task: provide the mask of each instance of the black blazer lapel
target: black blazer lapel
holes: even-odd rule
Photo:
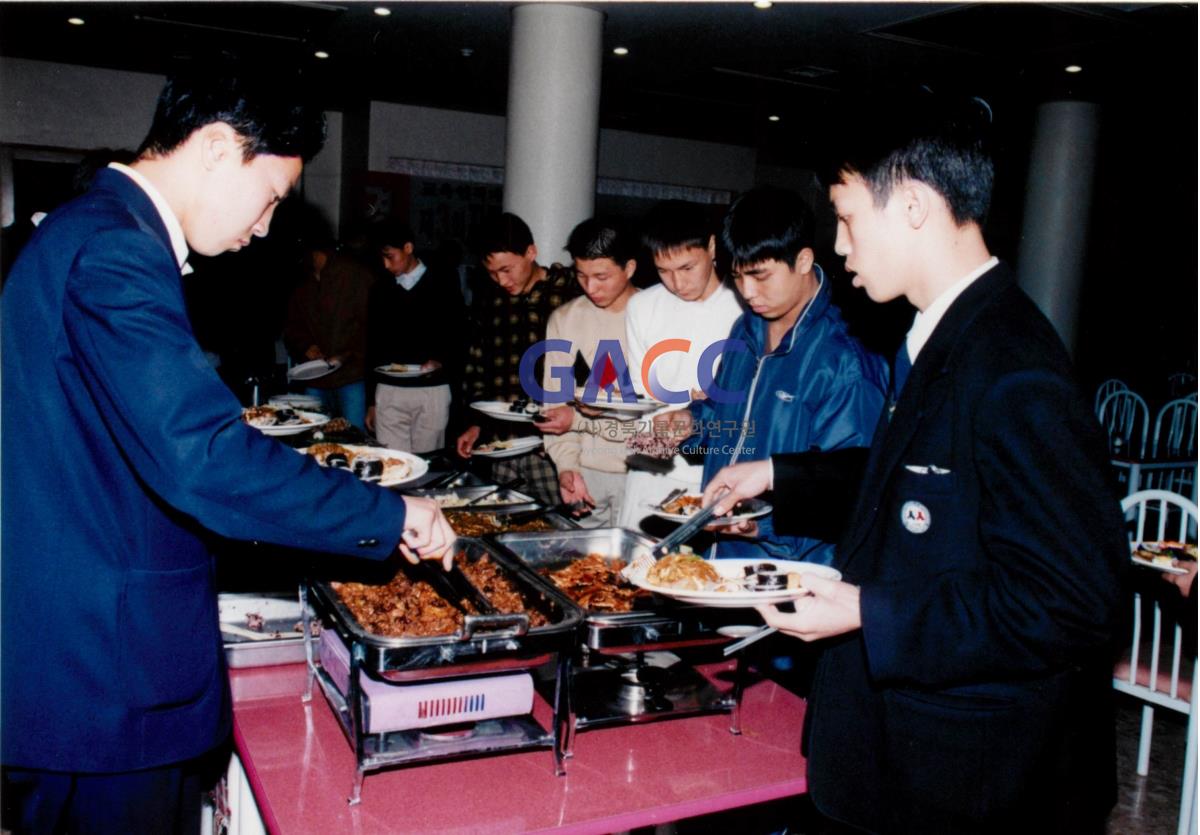
[[[923,415],[947,396],[954,353],[979,313],[996,295],[1014,285],[1011,269],[1001,263],[972,283],[949,307],[915,362],[889,420],[886,413],[882,416],[875,433],[857,505],[851,519],[851,526],[839,547],[837,565],[843,568],[848,565],[872,528],[886,488],[913,436],[920,427]]]

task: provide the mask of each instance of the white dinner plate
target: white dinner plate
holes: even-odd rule
[[[633,584],[643,589],[687,603],[716,608],[744,608],[766,603],[778,603],[803,597],[808,593],[801,588],[738,592],[681,590],[661,587],[648,582],[644,574],[639,574],[629,579]],[[842,579],[838,570],[828,566],[806,562],[768,558],[764,559],[716,559],[709,562],[723,577],[738,579],[744,578],[744,566],[769,563],[778,570],[787,573],[806,573],[834,580]]]
[[[510,410],[511,403],[503,401],[475,401],[470,404],[472,408],[498,420],[513,422],[532,422],[535,414],[541,413],[541,406],[530,403],[523,412],[514,412]]]
[[[314,412],[323,412],[323,406],[321,398],[312,395],[300,394],[284,394],[269,397],[268,405]]]
[[[374,370],[382,375],[399,379],[409,379],[422,377],[432,373],[432,370],[422,370],[421,365],[415,364],[406,364],[394,363],[387,365],[377,366]]]
[[[627,402],[621,397],[619,392],[614,392],[611,401],[606,393],[598,392],[594,402],[586,402],[582,400],[585,389],[576,389],[574,404],[592,410],[596,410],[602,415],[616,415],[627,419],[633,416],[645,414],[656,411],[666,405],[655,400],[639,395],[636,402]]]
[[[715,517],[708,523],[715,526],[729,525],[744,521],[758,518],[770,514],[773,509],[772,505],[762,500],[753,498],[741,500],[735,507],[735,512],[723,517]],[[669,513],[661,509],[660,505],[651,505],[651,511],[654,515],[667,520],[681,523],[689,521],[695,514],[687,514]],[[689,494],[694,498],[699,494]]]
[[[323,359],[317,359],[294,366],[287,372],[288,379],[293,380],[305,381],[319,378],[335,371],[341,367],[340,361],[327,361]]]
[[[420,478],[428,472],[428,461],[412,453],[388,448],[360,445],[338,444],[355,455],[376,459],[398,459],[408,466],[398,466],[391,469],[385,468],[384,474],[380,481],[374,482],[384,487],[398,486]],[[308,447],[296,451],[307,454]]]
[[[255,428],[267,435],[274,436],[285,436],[297,434],[323,425],[329,422],[329,416],[316,412],[293,410],[296,414],[306,422],[301,423],[270,426],[255,426]]]
[[[484,458],[499,459],[514,457],[523,455],[542,446],[543,442],[541,438],[535,437],[521,437],[503,441],[498,441],[476,447],[472,451],[472,455]],[[486,449],[495,445],[501,445],[500,448]]]
[[[1178,564],[1187,560],[1186,556],[1174,558],[1170,564],[1156,562],[1135,553],[1131,553],[1131,560],[1135,565],[1148,568],[1168,574],[1182,575],[1187,573],[1187,569]],[[1151,542],[1149,543],[1137,543],[1131,544],[1131,552],[1140,548],[1154,552],[1162,549],[1162,544]],[[1170,553],[1170,549],[1163,549],[1162,554],[1166,555]]]

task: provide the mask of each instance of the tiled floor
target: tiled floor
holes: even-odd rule
[[[1177,831],[1182,771],[1186,740],[1186,717],[1173,711],[1161,709],[1155,711],[1149,773],[1145,778],[1136,775],[1136,762],[1142,710],[1139,702],[1122,696],[1118,704],[1117,730],[1118,754],[1118,802],[1109,819],[1108,832],[1112,835],[1170,835]]]

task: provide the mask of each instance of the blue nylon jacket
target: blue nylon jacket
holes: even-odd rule
[[[815,298],[774,352],[763,355],[767,337],[767,320],[748,311],[735,322],[729,338],[743,341],[746,350],[726,349],[716,376],[716,386],[728,393],[745,393],[741,402],[721,403],[711,396],[690,406],[700,428],[683,449],[705,453],[703,484],[707,485],[721,468],[736,462],[761,460],[778,453],[869,446],[886,397],[888,372],[886,360],[866,350],[849,332],[837,306],[833,304],[830,283],[819,266],[814,266],[820,284]],[[759,540],[731,537],[719,539],[716,557],[767,557],[799,559],[828,564],[833,560],[834,543],[774,534],[771,515],[759,520]],[[776,507],[773,514],[805,513],[804,507]]]

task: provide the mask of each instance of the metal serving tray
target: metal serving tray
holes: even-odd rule
[[[510,489],[504,489],[485,499],[481,503],[468,506],[450,506],[442,505],[442,510],[492,512],[512,512],[532,510],[539,507],[537,500],[529,495]],[[439,506],[444,498],[456,497],[468,501],[485,495],[496,488],[493,486],[467,486],[450,489],[416,489],[404,491],[409,495],[439,500]]]
[[[726,642],[727,638],[716,632],[719,623],[707,623],[712,610],[682,605],[658,596],[647,595],[635,599],[634,611],[623,613],[585,610],[583,641],[587,648],[608,653],[680,648],[684,646]],[[651,551],[658,542],[639,532],[616,528],[597,528],[558,532],[519,532],[494,535],[496,545],[509,551],[522,563],[534,572],[565,567],[575,560],[593,553],[628,563],[637,553]],[[538,578],[549,588],[553,588],[553,582],[539,574]]]
[[[301,606],[296,593],[279,592],[258,594],[238,593],[220,593],[218,597],[220,623],[227,664],[230,668],[260,667],[305,662],[304,633],[296,628],[302,626]],[[247,616],[250,612],[263,617],[262,631],[255,633],[247,628]]]
[[[525,614],[468,615],[462,632],[439,636],[404,638],[382,636],[368,632],[345,606],[329,581],[315,581],[309,588],[313,609],[349,646],[362,647],[361,667],[370,674],[389,681],[411,681],[530,668],[544,662],[549,654],[573,647],[583,613],[564,595],[532,575],[520,563],[491,544],[477,539],[459,538],[459,545],[471,561],[489,557],[521,591],[527,601],[540,607],[550,623],[532,629]],[[438,590],[440,567],[425,563],[414,567],[402,562],[400,567],[416,579],[429,579]],[[396,571],[396,563],[390,560],[375,577],[349,578],[361,582],[387,582]],[[470,584],[460,572],[456,582]]]

